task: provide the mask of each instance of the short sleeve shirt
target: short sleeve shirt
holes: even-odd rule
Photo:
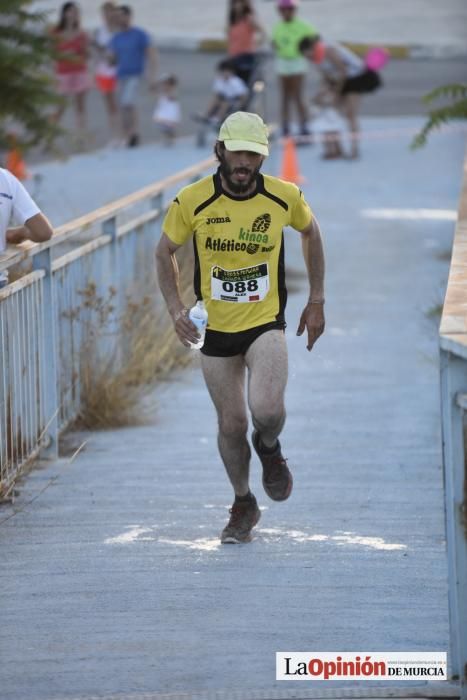
[[[246,95],[248,91],[246,84],[237,76],[232,76],[227,79],[224,79],[220,77],[216,78],[213,84],[212,90],[214,94],[218,95],[227,100],[232,100]]]
[[[287,293],[285,281],[284,250],[284,228],[290,226],[298,230],[304,230],[312,221],[312,213],[299,188],[295,185],[267,175],[258,175],[256,194],[245,199],[228,194],[223,190],[219,172],[182,189],[170,206],[163,224],[163,230],[172,242],[180,246],[193,238],[195,260],[194,273],[194,288],[197,298],[204,300],[208,313],[208,328],[218,331],[234,333],[275,321],[283,322]]]
[[[309,23],[300,19],[295,18],[288,22],[282,21],[276,24],[273,30],[272,36],[276,49],[277,57],[285,59],[295,59],[301,56],[298,46],[301,40],[306,37],[316,35],[317,31],[315,27]]]
[[[146,51],[151,42],[148,34],[140,28],[132,27],[127,30],[118,32],[111,38],[109,46],[110,50],[115,54],[117,66],[117,74],[118,78],[123,78],[135,76],[141,76],[144,72],[146,55]]]
[[[6,250],[6,231],[12,224],[23,225],[26,221],[40,212],[40,210],[19,180],[11,173],[8,170],[0,168],[0,255]],[[6,275],[0,271],[0,280],[5,279]]]

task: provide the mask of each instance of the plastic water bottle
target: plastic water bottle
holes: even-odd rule
[[[190,343],[192,349],[199,349],[203,346],[204,342],[206,328],[208,319],[208,315],[203,301],[198,301],[190,310],[188,314],[189,318],[196,327],[201,337],[199,339],[197,343]]]

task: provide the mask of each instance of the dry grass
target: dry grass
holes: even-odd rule
[[[152,392],[158,381],[166,378],[174,370],[187,365],[192,357],[179,342],[172,327],[170,319],[165,311],[156,311],[151,300],[146,299],[140,304],[130,303],[127,318],[123,323],[122,342],[125,346],[123,360],[119,357],[121,353],[121,346],[117,346],[111,356],[104,358],[95,353],[89,353],[87,348],[82,354],[81,370],[82,404],[78,424],[88,429],[98,429],[119,427],[140,423],[147,418],[147,410],[142,410],[141,400]]]
[[[191,352],[182,346],[176,335],[169,315],[160,302],[160,294],[155,288],[152,293],[137,301],[128,298],[125,313],[116,325],[111,316],[113,305],[95,297],[96,310],[99,316],[99,334],[95,334],[95,327],[80,352],[80,380],[82,391],[82,404],[77,426],[92,430],[119,427],[143,423],[148,417],[148,413],[154,409],[154,401],[143,406],[142,399],[152,393],[158,382],[168,377],[172,372],[189,364],[193,356]],[[192,295],[191,266],[184,260],[181,270],[181,283],[183,298],[188,301]],[[114,349],[109,355],[99,350],[99,339],[105,336],[109,338],[109,325],[117,326],[112,342]],[[108,313],[102,313],[103,308],[108,308]]]

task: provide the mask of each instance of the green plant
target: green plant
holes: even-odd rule
[[[426,104],[430,104],[435,101],[441,99],[445,99],[450,100],[450,103],[437,108],[430,111],[427,122],[422,129],[414,138],[412,142],[411,147],[415,149],[425,145],[428,135],[435,129],[440,127],[450,121],[460,119],[467,119],[467,84],[449,84],[435,89],[426,95],[423,100]]]
[[[50,109],[60,103],[61,99],[56,93],[53,79],[50,73],[50,65],[55,56],[54,45],[46,24],[47,17],[45,13],[31,10],[32,0],[2,0],[0,26],[0,61],[2,80],[0,107],[0,148],[7,149],[18,147],[25,148],[42,143],[50,143],[61,130],[50,120]]]
[[[104,295],[100,292],[92,280],[79,294],[81,301],[77,307],[67,310],[63,315],[73,323],[80,323],[82,345],[74,350],[78,357],[70,358],[79,375],[81,406],[77,426],[92,430],[119,427],[140,423],[147,417],[148,411],[144,410],[142,399],[152,392],[158,382],[165,379],[174,371],[189,364],[193,357],[192,353],[182,346],[175,333],[172,321],[161,300],[160,293],[154,283],[144,286],[144,293],[134,297],[127,295],[122,313],[118,315],[116,290],[110,286]],[[180,260],[180,284],[183,298],[188,301],[192,295],[192,267],[191,252],[185,251]],[[78,377],[74,371],[70,376],[72,385],[77,382]],[[146,408],[153,409],[150,401]]]

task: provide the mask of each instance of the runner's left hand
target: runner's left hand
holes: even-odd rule
[[[324,331],[325,325],[324,310],[322,304],[308,303],[305,307],[301,315],[297,333],[298,337],[302,335],[306,326],[308,337],[307,350],[310,351],[317,339],[321,336]]]

